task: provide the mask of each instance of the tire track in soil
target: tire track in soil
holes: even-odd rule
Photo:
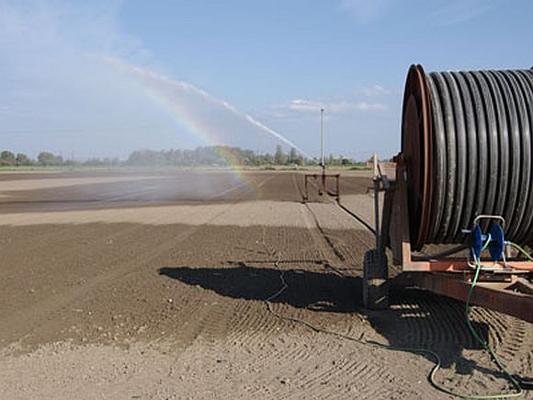
[[[302,378],[305,383],[305,397],[322,399],[339,397],[339,385],[320,383],[325,381],[352,382],[364,382],[366,390],[357,392],[358,398],[369,399],[388,399],[400,392],[409,393],[414,397],[418,397],[412,389],[412,383],[384,369],[382,365],[376,365],[376,360],[369,348],[364,346],[358,346],[358,356],[342,365],[338,364],[324,371],[310,374]],[[302,204],[301,213],[312,239],[322,259],[336,270],[342,269],[349,259],[353,265],[360,265],[360,261],[356,261],[355,257],[351,256],[353,252],[346,246],[341,250],[321,226],[318,219],[308,204]],[[368,239],[365,235],[357,235],[356,240],[360,240],[363,248],[369,248]],[[301,398],[302,392],[295,396],[280,396],[280,398]],[[293,175],[293,184],[302,195],[301,190]],[[393,385],[384,384],[384,382],[393,382]],[[353,394],[349,390],[344,394],[348,395]],[[342,239],[336,238],[338,242],[343,243]],[[305,315],[299,318],[305,319]],[[348,331],[352,330],[350,325]]]
[[[183,307],[184,315],[175,315],[174,319],[178,319],[188,328],[181,331],[179,339],[180,345],[173,349],[175,357],[169,367],[168,377],[173,377],[175,367],[185,351],[198,341],[202,346],[203,358],[207,361],[213,361],[223,353],[220,348],[220,338],[232,339],[235,343],[240,342],[245,344],[244,337],[248,341],[247,345],[256,346],[257,342],[251,333],[265,333],[269,327],[273,330],[272,324],[267,323],[268,321],[253,309],[255,305],[262,304],[257,302],[232,300],[211,294],[202,289],[202,296],[194,296],[195,302],[193,309],[190,305]],[[225,191],[221,195],[237,190],[241,190],[245,193],[252,189],[241,184]],[[225,210],[210,219],[209,223],[223,215],[232,205],[228,205]],[[257,185],[261,187],[273,177],[266,177]]]
[[[391,337],[400,346],[434,349],[442,358],[443,368],[435,378],[449,388],[463,392],[482,393],[487,392],[488,381],[501,381],[501,390],[505,391],[507,386],[488,354],[480,348],[465,324],[464,304],[455,300],[420,291],[413,293],[408,291],[405,298],[401,299],[390,307],[399,315],[396,322],[387,329],[395,334]],[[476,306],[472,308],[471,318],[477,331],[481,333],[482,337],[486,336],[498,355],[513,372],[528,376],[531,366],[528,356],[532,355],[530,335],[528,338],[527,323],[497,312]]]
[[[362,255],[353,252],[353,247],[346,244],[345,240],[336,234],[330,229],[322,228],[318,219],[311,208],[308,203],[303,203],[306,207],[313,219],[313,222],[309,224],[310,231],[314,231],[310,227],[314,225],[319,234],[315,239],[314,242],[318,241],[322,246],[326,245],[335,253],[336,257],[344,264],[350,261],[350,266],[357,267],[362,272]],[[350,234],[357,249],[358,248],[371,249],[374,245],[370,236],[364,231],[353,230]],[[303,200],[304,198],[303,191],[293,175],[292,180],[293,184],[297,189]],[[329,204],[333,204],[344,213],[345,212],[337,203],[333,201]],[[318,189],[315,183],[311,181],[313,186]],[[350,220],[354,217],[346,215]],[[329,197],[329,195],[325,194],[323,195]]]
[[[233,316],[230,320],[233,328],[228,336],[229,340],[243,344],[244,346],[255,347],[263,343],[265,337],[272,337],[282,330],[283,324],[276,318],[267,312],[263,303],[255,301],[239,302],[234,309]]]
[[[412,382],[404,379],[384,368],[389,366],[371,356],[372,362],[368,362],[367,358],[361,358],[361,350],[353,351],[351,344],[345,342],[339,344],[338,340],[333,340],[323,347],[318,354],[314,354],[313,359],[306,363],[309,371],[305,371],[298,379],[299,391],[288,392],[281,388],[273,392],[276,398],[283,399],[297,399],[301,398],[324,399],[349,398],[353,396],[363,399],[388,399],[398,397],[399,393],[409,394],[409,398],[428,398],[426,394],[413,390]],[[288,364],[284,368],[294,369],[294,365]],[[309,367],[309,363],[316,363],[314,368]],[[392,371],[395,366],[390,366]]]
[[[179,334],[179,342],[173,344],[172,350],[174,355],[174,360],[168,365],[168,377],[173,377],[175,374],[175,369],[184,353],[197,342],[200,342],[202,346],[202,357],[206,362],[211,362],[216,359],[215,354],[220,356],[220,352],[217,347],[217,339],[224,336],[229,327],[229,322],[231,313],[231,309],[215,302],[206,306],[206,297],[197,296],[194,306],[184,309],[185,313],[181,315],[175,315],[174,319],[182,321],[183,328]]]
[[[410,306],[421,310],[414,313],[415,318],[408,318],[409,342],[426,346],[436,345],[443,348],[447,348],[451,345],[461,346],[468,348],[478,347],[465,324],[464,308],[463,304],[441,296],[437,298],[433,296],[432,300],[418,300]],[[533,349],[528,353],[525,349],[525,342],[527,342],[527,332],[526,323],[522,321],[497,312],[479,307],[474,307],[470,318],[480,323],[485,323],[488,327],[488,338],[495,348],[495,350],[508,364],[515,360],[518,354],[523,354],[518,360],[524,360],[533,356]],[[343,240],[338,238],[337,245],[329,240],[326,241],[334,247],[340,247],[342,254],[350,254],[349,248],[347,252]],[[321,230],[322,236],[336,236],[327,234]],[[521,363],[530,366],[527,361]]]
[[[287,332],[287,324],[269,313],[265,305],[262,301],[245,301],[237,305],[231,324],[239,327],[231,331],[229,338],[235,343],[239,343],[248,348],[263,348],[266,340],[272,338],[279,337],[280,333]],[[265,363],[272,364],[288,365],[296,361],[302,361],[309,357],[307,353],[302,351],[299,346],[295,349],[290,351],[279,352],[274,347],[273,351],[266,354],[266,359],[260,354],[258,358],[254,359],[253,364],[259,366]],[[291,242],[284,229],[274,233],[275,237],[271,239],[277,244],[286,244],[291,243],[291,247],[295,247],[299,249],[299,246],[294,246],[294,242]],[[280,314],[293,313],[292,307],[283,303],[272,304]],[[271,293],[266,292],[263,298],[267,298]],[[265,254],[268,259],[274,257],[270,254]],[[262,264],[259,268],[264,267]]]
[[[455,347],[476,348],[477,344],[474,341],[464,322],[464,305],[444,297],[437,297],[431,295],[429,299],[425,295],[421,299],[417,299],[410,305],[402,304],[400,308],[409,310],[410,317],[406,318],[408,322],[402,324],[409,344],[422,347],[448,348]],[[520,327],[522,322],[498,313],[481,308],[472,314],[475,319],[488,325],[488,333],[497,348],[504,343],[509,343],[505,348],[507,359],[513,359],[516,354],[521,352],[521,346],[524,342],[525,329]],[[324,254],[324,249],[332,248],[338,262],[346,261],[350,258],[343,255],[352,253],[344,245],[342,239],[335,242],[330,239],[335,235],[329,235],[320,228],[318,221],[315,216],[314,221],[321,235],[312,235],[320,251]],[[469,377],[461,377],[460,381],[467,383]],[[394,328],[396,336],[403,336]],[[373,393],[370,397],[375,398],[377,394]],[[312,214],[313,210],[307,207],[308,211]],[[483,357],[482,353],[476,358]],[[327,253],[331,258],[331,251]],[[312,226],[307,227],[312,231]],[[332,260],[326,256],[325,259]]]
[[[403,338],[400,343],[407,346],[446,348],[450,346],[470,348],[475,347],[473,339],[467,329],[464,319],[464,306],[460,303],[453,300],[419,291],[415,293],[406,293],[407,298],[401,299],[390,307],[398,315],[396,322],[390,330],[397,332],[397,336]]]
[[[472,318],[476,321],[481,321],[486,323],[489,328],[489,343],[494,349],[496,353],[504,362],[508,366],[515,372],[524,374],[528,374],[528,368],[530,369],[531,365],[524,369],[524,362],[529,356],[533,355],[533,350],[531,346],[531,331],[528,329],[531,325],[521,320],[490,310],[479,307],[474,307],[472,311]]]
[[[230,325],[236,325],[238,328],[232,330],[227,340],[245,348],[250,355],[243,364],[250,364],[252,368],[260,370],[265,366],[274,366],[281,371],[290,370],[296,365],[306,365],[312,354],[307,346],[299,345],[288,349],[282,345],[278,347],[271,341],[276,341],[275,337],[279,337],[280,333],[291,332],[296,329],[306,332],[305,328],[295,325],[287,329],[287,324],[266,311],[264,304],[256,301],[248,301],[239,303],[234,310],[234,318]],[[294,309],[289,305],[281,303],[272,304],[277,313],[305,318],[306,310]],[[276,243],[291,243],[285,235],[285,230],[276,233],[277,237],[273,238]],[[261,388],[252,389],[248,391],[250,395],[261,392]],[[293,256],[293,251],[283,248],[283,254],[289,253]],[[296,248],[301,252],[301,248],[292,242],[290,248]],[[309,247],[303,247],[305,255],[304,259],[308,259],[307,252]],[[300,395],[310,396],[311,391],[306,391]],[[284,398],[282,389],[276,397]],[[324,259],[321,251],[317,259]],[[315,244],[313,255],[317,256]],[[270,346],[269,351],[261,351]],[[306,234],[311,235],[311,231],[307,230]],[[305,243],[312,237],[306,237]]]

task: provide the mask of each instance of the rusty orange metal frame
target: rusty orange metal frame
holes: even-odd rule
[[[474,270],[466,258],[450,257],[437,258],[418,256],[413,256],[410,239],[407,202],[407,191],[405,179],[405,167],[400,159],[396,166],[396,182],[385,191],[382,225],[380,231],[383,236],[382,245],[391,249],[393,258],[393,264],[400,267],[409,282],[421,288],[462,301],[466,301]],[[472,303],[506,313],[533,323],[533,285],[523,278],[533,274],[533,262],[512,259],[508,259],[505,265],[494,265],[491,261],[492,271],[484,272],[480,278],[473,293]]]
[[[436,260],[429,259],[425,260],[413,260],[411,257],[411,260],[406,262],[403,269],[404,271],[413,272],[422,272],[426,271],[437,272],[456,272],[467,271],[472,272],[472,269],[464,258],[461,259],[457,258],[448,258],[441,260],[440,259]],[[502,271],[511,269],[512,270],[529,271],[533,272],[533,262],[529,261],[519,261],[511,260],[506,263],[506,265],[498,264]]]
[[[501,282],[481,282],[477,284],[472,294],[471,303],[486,307],[521,319],[533,324],[533,291],[529,283],[521,281],[521,278],[510,278],[509,281]],[[471,286],[470,282],[465,281],[458,277],[452,277],[448,274],[416,273],[410,276],[411,280],[414,285],[438,294],[453,298],[461,301],[466,302]],[[526,293],[518,291],[521,286],[525,286]]]

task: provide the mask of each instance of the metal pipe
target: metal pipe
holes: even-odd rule
[[[325,164],[324,147],[324,131],[323,120],[324,110],[325,109],[321,108],[321,155],[322,177],[321,181],[322,187],[322,192],[327,193],[325,170],[326,168]]]
[[[376,246],[378,261],[381,262],[383,249],[382,248],[381,231],[380,226],[379,211],[380,213],[379,206],[380,178],[378,164],[378,158],[375,152],[373,156],[374,172],[373,182],[374,198],[374,208],[375,228]]]
[[[321,165],[323,169],[325,168],[324,149],[324,137],[323,122],[324,110],[322,107],[320,111],[321,113],[321,126],[320,130],[321,140]]]

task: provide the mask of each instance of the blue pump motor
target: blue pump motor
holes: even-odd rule
[[[472,240],[472,247],[471,249],[473,257],[480,259],[482,250],[485,245],[487,240],[490,240],[488,248],[492,261],[497,262],[502,259],[505,244],[504,233],[502,226],[496,223],[491,223],[488,234],[483,233],[479,224],[477,224],[471,232]]]

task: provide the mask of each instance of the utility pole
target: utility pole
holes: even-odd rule
[[[308,179],[312,179],[316,181],[317,179],[321,181],[321,184],[318,185],[318,193],[321,197],[324,193],[335,197],[338,203],[340,200],[340,173],[326,175],[326,171],[324,142],[324,108],[320,108],[320,137],[321,143],[320,156],[320,160],[319,164],[322,170],[321,174],[314,173],[312,174],[304,174],[304,180],[305,194],[303,195],[303,199],[304,203],[309,200],[308,187]],[[326,182],[327,177],[336,178],[336,192],[328,192]]]
[[[322,107],[320,111],[321,113],[321,127],[320,131],[321,137],[321,165],[324,170],[325,168],[324,149],[324,129],[323,122],[324,110]]]
[[[323,120],[324,112],[324,108],[321,108],[321,139],[321,155],[322,177],[322,187],[320,193],[320,195],[322,191],[326,193],[326,178],[325,173],[326,165],[325,167],[324,148],[324,129]]]

